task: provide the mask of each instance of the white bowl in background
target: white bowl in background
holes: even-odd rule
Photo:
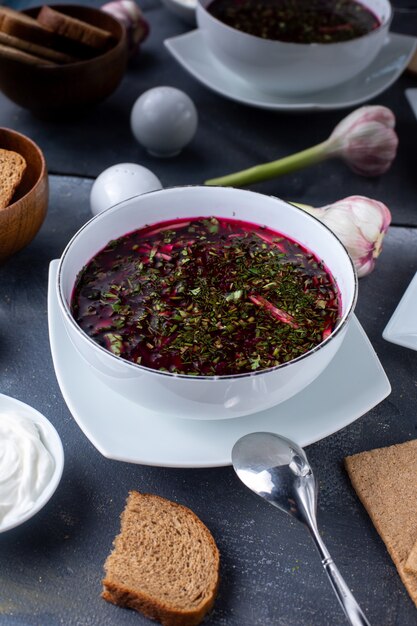
[[[292,43],[263,39],[235,29],[223,23],[209,13],[206,8],[212,0],[198,0],[196,16],[198,26],[202,32],[208,47],[216,60],[247,82],[259,89],[271,93],[294,95],[310,93],[333,87],[351,79],[372,63],[386,40],[392,17],[392,9],[388,0],[363,0],[362,4],[371,10],[379,19],[381,24],[378,28],[363,36],[349,41],[325,44],[317,43],[308,44]]]
[[[35,423],[41,440],[43,444],[53,458],[54,464],[54,468],[52,474],[48,483],[35,501],[31,509],[22,515],[11,519],[3,524],[0,523],[0,533],[9,530],[18,526],[30,519],[43,508],[52,496],[57,488],[62,475],[64,464],[64,454],[61,440],[56,430],[46,417],[32,407],[16,399],[0,393],[0,412],[10,412],[15,413]]]
[[[162,0],[163,5],[172,13],[179,17],[180,19],[189,24],[195,26],[196,22],[196,12],[197,0]]]
[[[157,412],[180,417],[199,419],[221,419],[251,414],[275,405],[291,397],[306,387],[325,369],[342,343],[357,298],[357,277],[351,260],[343,245],[330,230],[314,217],[279,199],[240,189],[216,187],[193,187],[189,186],[160,190],[129,199],[95,216],[77,232],[65,249],[59,264],[56,284],[58,301],[66,330],[73,344],[102,381],[128,399]],[[245,374],[222,376],[190,376],[153,370],[120,358],[94,342],[76,323],[70,311],[70,301],[77,275],[86,263],[109,242],[143,226],[171,219],[196,217],[213,216],[232,218],[264,225],[296,240],[323,260],[335,279],[341,294],[342,312],[340,321],[330,337],[312,350],[289,362],[269,369]]]

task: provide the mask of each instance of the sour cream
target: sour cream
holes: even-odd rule
[[[55,464],[53,458],[41,440],[40,432],[35,422],[16,412],[0,412],[0,529],[5,525],[19,519],[32,509],[38,499],[48,484],[53,474]]]

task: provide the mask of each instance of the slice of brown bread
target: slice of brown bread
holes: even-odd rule
[[[106,560],[104,568],[106,573],[103,583],[102,597],[113,604],[134,609],[166,626],[194,626],[200,623],[214,604],[219,582],[219,552],[210,531],[190,509],[158,496],[131,491],[121,518],[121,533],[115,538],[113,551]]]
[[[25,40],[47,46],[52,46],[55,42],[54,34],[44,28],[33,18],[25,14],[8,7],[0,6],[0,30],[5,33],[11,36],[20,37]]]
[[[79,59],[85,59],[90,58],[97,53],[94,49],[81,43],[62,36],[49,30],[41,25],[38,21],[30,16],[6,7],[0,6],[0,31],[14,37],[64,53]]]
[[[0,209],[7,207],[11,202],[14,195],[23,177],[26,167],[26,161],[23,156],[13,151],[2,149],[0,149]]]
[[[42,58],[7,45],[0,43],[0,58],[4,57],[18,61],[22,63],[26,63],[32,65],[39,66],[43,65],[50,66],[56,66],[55,63],[47,59]]]
[[[57,64],[66,64],[76,62],[76,58],[71,56],[37,44],[18,38],[12,36],[0,31],[0,43],[13,48],[27,53],[37,57],[51,61]]]
[[[2,5],[0,5],[0,27],[5,16],[13,16],[21,14],[16,10]]]
[[[351,482],[377,530],[383,540],[405,586],[417,606],[417,574],[409,571],[406,567],[407,561],[417,539],[417,439],[404,443],[357,454],[346,458],[345,463]]]
[[[62,13],[46,5],[41,8],[37,18],[38,23],[49,30],[62,36],[69,38],[99,51],[108,49],[114,42],[113,34],[105,30]]]

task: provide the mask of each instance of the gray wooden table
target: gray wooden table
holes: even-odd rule
[[[60,256],[67,241],[89,217],[89,194],[93,178],[105,167],[120,161],[137,161],[153,169],[165,185],[196,183],[211,176],[290,153],[324,139],[345,112],[291,116],[258,111],[219,98],[191,79],[171,60],[162,45],[163,38],[186,31],[186,27],[152,0],[144,4],[153,33],[115,95],[84,118],[57,122],[39,121],[0,95],[0,124],[27,133],[44,149],[50,173],[51,194],[48,217],[33,243],[0,267],[0,392],[16,397],[40,410],[57,427],[65,449],[65,469],[59,488],[44,510],[25,524],[0,536],[0,626],[119,626],[151,623],[139,614],[111,606],[100,599],[102,567],[119,526],[119,516],[129,489],[155,493],[191,507],[211,529],[222,555],[220,592],[214,610],[206,623],[215,626],[341,626],[346,623],[307,534],[300,526],[257,498],[240,484],[231,468],[188,470],[148,467],[107,460],[100,455],[76,425],[59,391],[49,350],[46,293],[49,261]],[[404,88],[417,87],[417,79],[404,75],[393,87],[374,101],[391,107],[396,113],[400,146],[397,161],[386,175],[373,181],[355,176],[341,163],[329,163],[255,187],[259,190],[319,206],[354,193],[378,198],[390,206],[394,219],[374,274],[361,280],[357,313],[392,383],[392,395],[350,426],[306,449],[320,483],[319,524],[330,550],[373,626],[405,626],[417,624],[417,613],[384,546],[351,487],[342,464],[344,456],[360,451],[405,441],[417,437],[417,353],[385,342],[380,335],[417,268],[416,146],[417,124],[404,97]],[[192,145],[177,158],[163,161],[149,157],[134,141],[129,128],[129,111],[135,99],[146,89],[159,84],[170,84],[186,90],[199,109],[200,125]],[[416,23],[400,14],[394,23],[404,32],[411,33]],[[36,3],[15,1],[8,4],[20,9]]]

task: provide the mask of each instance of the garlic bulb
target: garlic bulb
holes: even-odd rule
[[[332,204],[317,208],[295,204],[307,212],[316,217],[331,229],[346,247],[354,263],[359,278],[369,274],[374,268],[376,260],[381,252],[383,239],[391,221],[391,213],[386,205],[376,200],[361,196],[350,196]]]
[[[103,5],[101,9],[111,15],[118,20],[125,26],[127,37],[129,53],[131,56],[138,51],[141,43],[147,38],[150,29],[148,24],[143,15],[141,10],[134,0],[114,0]]]
[[[339,123],[326,141],[290,156],[218,178],[208,180],[204,183],[208,185],[240,186],[259,182],[283,175],[331,158],[336,157],[343,159],[353,171],[365,176],[379,176],[388,170],[396,155],[398,143],[398,138],[394,129],[395,123],[395,117],[391,110],[382,106],[366,106],[358,109],[349,115]]]
[[[383,106],[365,106],[353,112],[337,125],[328,141],[332,146],[329,150],[329,156],[338,156],[345,160],[352,170],[359,174],[366,176],[377,176],[386,172],[395,158],[398,144],[398,138],[394,130],[395,118],[391,110]]]

